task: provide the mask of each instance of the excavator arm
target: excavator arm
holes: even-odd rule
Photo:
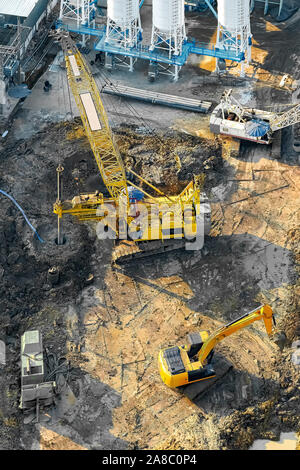
[[[236,332],[246,327],[256,321],[263,319],[267,333],[271,337],[273,330],[273,311],[269,305],[263,305],[247,314],[228,324],[222,327],[209,337],[203,344],[198,354],[198,359],[203,365],[207,358],[216,345],[218,343],[227,337]]]

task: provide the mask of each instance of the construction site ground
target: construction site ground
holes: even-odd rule
[[[6,365],[0,366],[0,449],[248,449],[256,439],[279,440],[281,432],[299,433],[300,371],[292,362],[292,343],[300,337],[299,302],[299,187],[300,183],[299,156],[293,149],[293,128],[282,133],[281,159],[273,159],[270,147],[242,144],[209,133],[209,116],[139,103],[103,97],[125,164],[168,193],[179,191],[197,173],[206,173],[205,189],[212,206],[212,229],[202,253],[186,250],[155,256],[126,265],[112,266],[113,240],[97,239],[95,224],[79,224],[69,217],[64,218],[65,245],[56,245],[57,223],[51,208],[56,198],[56,167],[63,164],[63,197],[68,199],[80,193],[105,190],[73,102],[73,116],[68,107],[68,89],[62,87],[64,70],[43,75],[11,121],[7,137],[1,141],[0,186],[17,200],[45,242],[38,241],[10,200],[1,197],[0,216],[0,299],[1,339],[6,343]],[[300,15],[278,25],[264,16],[259,8],[252,17],[252,30],[255,41],[254,61],[242,86],[234,87],[234,95],[245,105],[265,109],[281,110],[286,104],[299,100],[300,55],[293,35],[300,26]],[[185,343],[187,332],[203,330],[212,331],[263,303],[270,303],[276,315],[278,335],[276,343],[268,338],[260,321],[218,344],[213,363],[219,379],[206,390],[200,382],[181,390],[168,389],[160,379],[157,360],[160,348]],[[70,361],[70,373],[55,406],[41,413],[39,423],[19,410],[20,386],[20,336],[28,329],[41,329],[46,349]],[[212,60],[193,56],[182,70],[180,81],[171,84],[166,76],[150,86],[140,63],[135,74],[117,71],[108,76],[127,84],[211,101],[216,105],[225,87],[224,83],[203,84],[213,67]],[[210,30],[212,41],[216,25],[212,15],[189,14],[187,20],[189,33],[204,43]],[[48,271],[54,265],[60,270],[59,282],[51,286]],[[43,81],[49,77],[53,85],[48,96],[43,91]],[[104,77],[99,66],[95,77],[99,84]],[[279,86],[284,74],[290,76],[285,85]],[[238,73],[233,67],[230,79]]]

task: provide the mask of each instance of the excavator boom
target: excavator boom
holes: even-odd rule
[[[210,336],[208,338],[203,344],[199,352],[198,356],[198,360],[204,365],[206,359],[217,343],[221,341],[232,334],[246,327],[256,321],[263,319],[266,329],[268,335],[271,336],[273,329],[273,324],[272,320],[273,314],[271,307],[268,305],[264,305],[242,316],[236,320],[222,327]]]

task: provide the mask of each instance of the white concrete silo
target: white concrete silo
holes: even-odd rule
[[[106,39],[106,43],[115,43],[124,48],[130,48],[136,46],[141,37],[142,30],[141,25],[139,7],[139,0],[107,0],[107,20]]]
[[[251,59],[251,49],[252,39],[250,21],[250,0],[218,0],[218,27],[216,47],[227,50],[234,51],[238,54],[244,54],[244,59],[242,62],[242,66],[241,73],[244,74],[244,66],[245,60],[248,64]]]
[[[93,2],[89,0],[60,0],[60,10],[59,21],[64,24],[73,27],[76,25],[77,32],[82,35],[82,45],[85,45],[86,38],[87,32],[87,28],[95,28],[95,20],[96,8]]]
[[[153,23],[152,27],[151,50],[158,48],[167,49],[170,57],[173,55],[180,55],[182,51],[182,44],[186,38],[185,27],[184,0],[153,0],[152,17]]]
[[[185,0],[153,0],[152,13],[152,31],[150,51],[159,50],[157,51],[168,55],[169,59],[175,56],[181,55],[183,43],[186,39],[185,22]],[[181,67],[177,65],[165,67],[158,63],[155,68],[160,69],[158,73],[162,73],[173,76],[174,81],[178,79],[179,71]],[[150,68],[152,63],[150,61]]]
[[[70,22],[76,21],[78,28],[81,26],[95,26],[94,22],[95,10],[95,5],[89,0],[61,0],[60,5],[60,11],[59,20],[63,23],[67,24]]]

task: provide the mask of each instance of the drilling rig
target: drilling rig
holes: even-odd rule
[[[274,138],[274,133],[284,128],[300,122],[300,104],[295,105],[290,109],[282,113],[270,112],[252,108],[243,107],[232,95],[232,89],[223,93],[220,104],[216,106],[211,115],[210,122],[210,129],[212,133],[235,137],[242,140],[247,140],[255,142],[259,144],[271,144]]]
[[[179,195],[167,195],[133,171],[125,168],[117,145],[96,83],[84,59],[66,30],[58,30],[52,34],[61,45],[65,59],[68,82],[80,113],[81,119],[103,181],[110,195],[108,198],[98,191],[93,194],[76,195],[71,201],[62,201],[60,191],[54,206],[54,212],[58,217],[58,227],[64,214],[71,214],[81,221],[97,221],[97,238],[111,238],[115,240],[115,247],[112,256],[112,262],[120,262],[186,247],[192,250],[203,248],[204,236],[209,234],[211,222],[211,210],[206,196],[201,192],[204,181],[204,175],[196,175]],[[58,183],[61,176],[62,168],[58,167]],[[136,180],[137,184],[129,180],[128,173]]]

